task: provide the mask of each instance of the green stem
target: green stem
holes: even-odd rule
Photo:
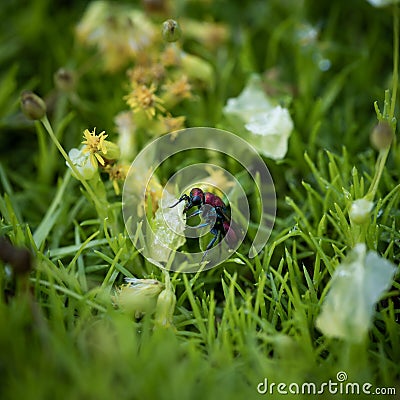
[[[397,94],[398,84],[399,51],[399,21],[398,8],[395,4],[393,8],[393,69],[392,90],[392,94],[390,104],[390,108],[388,112],[384,110],[384,114],[383,116],[391,126],[393,126]],[[370,187],[366,196],[367,199],[373,201],[377,191],[390,149],[390,146],[380,151],[376,164],[375,174]]]
[[[36,130],[38,138],[39,155],[38,160],[38,170],[39,180],[41,183],[48,184],[50,181],[51,168],[49,168],[45,160],[48,158],[47,156],[49,153],[48,147],[46,141],[46,135],[42,127],[37,120],[35,122],[37,128]]]
[[[95,193],[80,173],[64,149],[55,135],[52,128],[47,116],[46,116],[41,119],[41,121],[48,132],[52,140],[55,144],[62,155],[74,173],[88,193],[95,205],[97,210],[101,210],[101,205]]]
[[[61,117],[56,117],[56,121],[60,121],[55,123],[53,121],[53,126],[55,126],[55,135],[59,143],[62,139],[62,136],[65,129],[74,116],[74,112],[71,112],[61,120]],[[50,177],[54,172],[57,160],[58,155],[57,154],[57,149],[55,146],[51,146],[48,152],[48,160],[46,164],[48,163],[48,168],[50,171]],[[56,112],[59,108],[58,104]]]
[[[396,100],[398,84],[398,75],[399,53],[399,23],[398,8],[396,4],[393,8],[393,26],[394,24],[393,33],[394,36],[393,41],[394,50],[393,69],[392,94],[390,112],[389,116],[391,120],[394,116]]]
[[[389,153],[390,147],[389,146],[388,148],[381,150],[378,156],[375,169],[375,174],[372,181],[371,185],[366,196],[364,197],[368,200],[373,201],[375,197],[380,181],[386,162]]]

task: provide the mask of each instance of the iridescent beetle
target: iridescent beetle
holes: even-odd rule
[[[217,240],[219,241],[226,236],[228,245],[233,246],[237,240],[237,236],[231,225],[231,221],[227,207],[220,197],[210,192],[204,192],[199,188],[192,188],[189,195],[183,194],[178,201],[169,208],[173,208],[181,202],[186,200],[186,204],[183,210],[183,213],[187,213],[193,207],[197,206],[199,209],[187,217],[188,218],[201,214],[206,222],[198,226],[198,228],[204,227],[213,224],[209,232],[214,235],[214,236],[207,246],[201,261],[203,261],[211,247],[215,244]],[[212,208],[204,212],[201,207],[208,204]]]

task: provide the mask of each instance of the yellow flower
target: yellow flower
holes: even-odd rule
[[[192,90],[191,84],[190,84],[187,76],[186,75],[182,75],[180,79],[175,81],[170,81],[166,83],[163,87],[163,88],[168,94],[168,95],[173,97],[177,99],[178,100],[192,97],[191,88]]]
[[[109,175],[109,177],[112,182],[114,190],[116,195],[120,195],[120,190],[118,181],[124,181],[127,175],[129,169],[129,165],[107,165],[105,169],[105,170]]]
[[[166,72],[164,66],[160,63],[155,63],[150,67],[150,71],[153,79],[158,82],[164,79]]]
[[[234,181],[229,180],[229,175],[225,173],[222,169],[217,169],[211,166],[206,166],[205,169],[208,172],[209,176],[204,181],[208,183],[214,187],[215,189],[213,190],[217,189],[221,191],[226,191],[235,186],[235,185]]]
[[[149,66],[143,65],[138,65],[133,68],[128,70],[127,74],[130,81],[133,86],[138,85],[147,85],[153,82],[159,82],[164,79],[165,73],[165,69],[161,64],[157,63],[153,63]]]
[[[180,130],[184,128],[185,118],[187,117],[183,116],[175,117],[169,116],[165,116],[167,117],[163,117],[162,121],[165,127],[165,131],[168,132],[174,132]]]
[[[86,153],[90,153],[90,161],[96,168],[99,162],[103,168],[106,164],[106,163],[114,160],[119,158],[120,154],[119,147],[114,143],[110,141],[104,140],[108,137],[103,130],[99,135],[96,135],[95,131],[95,127],[92,133],[87,128],[84,132],[84,136],[85,140],[82,142],[85,146],[82,150],[84,154]]]
[[[160,104],[163,102],[156,94],[155,96],[156,87],[153,83],[150,87],[143,85],[139,85],[135,86],[131,93],[125,96],[127,103],[132,109],[134,113],[144,111],[149,119],[153,118],[156,114],[156,110],[163,112],[165,111],[164,107]]]
[[[85,130],[83,135],[86,140],[82,142],[85,146],[82,153],[90,153],[90,160],[93,166],[97,166],[97,161],[103,166],[105,165],[105,161],[101,154],[107,154],[107,149],[104,142],[108,135],[105,134],[105,131],[103,131],[98,135],[96,135],[95,131],[95,127],[92,133],[87,129]]]
[[[127,75],[132,85],[138,84],[139,85],[147,84],[148,83],[150,79],[150,75],[149,70],[146,66],[139,65],[132,68],[127,71]]]

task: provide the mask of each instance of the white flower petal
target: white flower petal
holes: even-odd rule
[[[224,108],[224,113],[228,115],[232,115],[240,117],[243,121],[245,123],[249,122],[252,117],[256,115],[267,111],[272,108],[272,105],[265,93],[262,87],[260,77],[257,75],[252,75],[249,80],[246,86],[238,97],[228,99],[227,104]]]
[[[316,321],[316,326],[325,336],[340,338],[359,343],[367,333],[373,318],[375,305],[382,295],[390,286],[396,269],[394,265],[381,257],[374,251],[366,252],[366,244],[357,244],[345,261],[338,266],[332,278],[332,284],[323,304],[322,311]]]
[[[285,156],[288,146],[288,139],[293,129],[293,122],[287,109],[280,106],[274,107],[269,99],[266,95],[263,89],[261,80],[258,75],[253,75],[240,95],[236,98],[229,99],[224,109],[224,113],[228,116],[234,116],[239,118],[239,123],[242,122],[249,134],[245,136],[239,127],[238,131],[240,135],[256,148],[260,153],[267,157],[274,159],[281,159]]]
[[[353,202],[350,209],[349,213],[350,219],[353,222],[357,224],[362,224],[362,223],[367,221],[370,217],[370,213],[373,207],[373,202],[369,201],[365,199],[358,199]]]
[[[251,118],[250,122],[245,125],[245,128],[254,135],[247,137],[247,140],[261,153],[265,156],[274,159],[281,159],[286,155],[288,144],[288,140],[293,129],[293,122],[287,109],[280,106],[277,106],[266,112],[256,115]]]
[[[159,201],[159,207],[152,222],[152,227],[153,233],[151,236],[151,242],[149,245],[150,258],[151,258],[157,261],[167,261],[172,250],[175,250],[184,244],[186,240],[184,234],[186,224],[183,215],[184,203],[179,203],[177,207],[171,208],[169,206],[174,203],[177,199],[165,190],[162,201]]]
[[[83,153],[83,151],[76,148],[74,148],[69,151],[69,156],[72,162],[84,179],[87,180],[92,179],[98,169],[90,163],[90,158],[89,153]],[[70,168],[70,165],[66,161],[66,165]],[[74,177],[76,175],[73,173]]]
[[[400,3],[400,0],[367,0],[372,6],[377,7],[383,7],[392,4],[396,4]]]

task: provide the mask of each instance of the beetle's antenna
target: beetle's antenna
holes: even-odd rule
[[[189,200],[189,196],[185,194],[183,194],[176,203],[170,206],[169,208],[172,208],[179,204],[181,202],[185,200],[187,200],[185,201]]]

